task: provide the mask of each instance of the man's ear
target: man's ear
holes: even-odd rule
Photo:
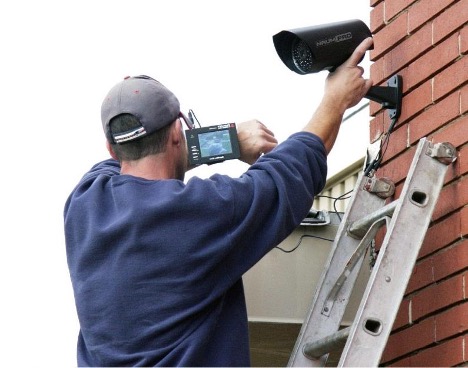
[[[182,128],[181,124],[180,119],[177,119],[172,125],[170,131],[170,136],[169,138],[171,143],[177,146],[179,146],[181,143],[181,134]]]
[[[113,159],[118,160],[118,158],[115,153],[113,149],[111,144],[106,139],[106,146],[108,151]]]

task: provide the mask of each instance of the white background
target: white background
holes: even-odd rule
[[[301,1],[267,1],[239,0],[235,1],[181,0],[159,1],[136,0],[26,1],[4,1],[0,8],[1,56],[0,100],[1,110],[0,152],[3,165],[0,194],[1,224],[0,284],[1,290],[0,337],[2,342],[1,365],[76,366],[76,340],[79,328],[66,261],[62,212],[67,196],[80,178],[96,161],[107,158],[100,120],[100,103],[109,89],[127,75],[146,74],[158,79],[177,95],[185,112],[192,107],[203,126],[258,118],[273,130],[280,141],[304,126],[319,102],[326,73],[300,76],[287,69],[277,56],[271,37],[282,30],[358,18],[369,24],[369,0]],[[331,167],[339,167],[349,148],[366,144],[368,137],[368,120],[349,126],[341,145],[345,153],[329,157]],[[209,168],[236,176],[246,169],[246,165],[230,162]],[[201,176],[207,175],[206,169],[198,169]]]

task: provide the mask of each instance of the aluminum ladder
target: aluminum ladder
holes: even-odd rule
[[[378,366],[423,241],[449,165],[456,159],[456,149],[449,143],[434,144],[423,137],[419,142],[399,199],[386,204],[394,192],[395,186],[390,180],[360,174],[348,206],[338,230],[322,275],[310,307],[289,360],[288,366],[316,367],[325,366],[330,353],[342,352],[338,366]],[[386,232],[354,320],[350,326],[340,330],[341,321],[358,275],[371,243],[379,230],[386,228]]]

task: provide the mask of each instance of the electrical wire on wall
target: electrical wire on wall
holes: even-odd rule
[[[291,253],[295,251],[301,244],[304,238],[314,238],[326,241],[333,242],[334,240],[335,239],[330,239],[314,235],[305,234],[301,236],[296,244],[292,249],[288,250],[285,249],[280,247],[281,246],[276,246],[275,248],[285,253]],[[343,200],[350,198],[349,194],[354,190],[351,190],[347,192],[338,197],[334,197],[322,195],[317,196],[316,198],[327,198],[332,199],[334,200],[333,205],[334,210],[333,212],[339,217],[340,223],[342,219],[337,209],[336,205],[338,201]]]
[[[384,133],[384,137],[381,140],[380,147],[378,152],[376,156],[371,162],[367,164],[364,173],[365,176],[372,177],[378,169],[380,167],[381,163],[389,144],[391,134],[396,123],[397,118],[393,118],[387,132]]]

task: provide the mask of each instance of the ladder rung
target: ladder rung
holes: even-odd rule
[[[314,359],[317,359],[326,354],[339,350],[343,348],[349,335],[351,327],[346,328],[342,329],[331,335],[314,342],[305,344],[303,352],[307,356]]]

